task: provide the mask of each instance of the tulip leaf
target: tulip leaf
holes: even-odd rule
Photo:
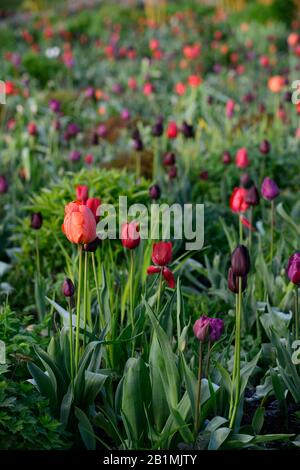
[[[92,425],[91,424],[88,418],[84,412],[79,408],[75,406],[75,415],[78,420],[78,426],[80,433],[82,439],[85,445],[88,450],[95,450],[96,448],[96,441],[95,436]]]

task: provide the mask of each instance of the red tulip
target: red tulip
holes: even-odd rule
[[[244,147],[243,147],[239,149],[236,154],[236,166],[239,168],[244,168],[248,167],[250,162],[249,161],[247,149]]]
[[[101,200],[98,198],[88,198],[86,202],[86,206],[91,210],[94,215],[96,222],[100,221],[99,220],[99,216],[97,214],[97,210],[101,203]]]
[[[174,139],[176,138],[178,133],[178,129],[176,123],[177,122],[171,121],[168,126],[167,131],[167,135],[169,139]]]
[[[121,238],[122,244],[125,248],[130,249],[135,249],[140,243],[141,237],[140,239],[139,228],[138,223],[134,222],[126,223],[122,226],[121,234]]]
[[[152,256],[152,260],[156,265],[161,266],[165,266],[169,264],[172,258],[172,242],[166,242],[160,241],[162,242],[154,243],[153,247]]]
[[[88,186],[84,185],[79,185],[77,186],[76,187],[76,196],[77,200],[81,202],[86,203],[86,202],[88,198],[89,189]]]
[[[245,201],[247,190],[244,188],[239,187],[241,188],[235,187],[231,195],[229,204],[232,211],[238,213],[242,212],[246,212],[249,206]]]
[[[170,269],[166,267],[150,266],[147,269],[147,274],[149,275],[162,273],[162,275],[166,282],[169,288],[175,288],[175,280],[174,275]]]

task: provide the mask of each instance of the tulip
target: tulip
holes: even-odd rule
[[[100,221],[99,220],[99,217],[97,213],[98,209],[101,204],[101,200],[98,198],[88,198],[86,201],[86,206],[91,210],[94,215],[96,222]]]
[[[223,153],[222,160],[225,165],[227,165],[231,163],[231,155],[229,151],[225,150]]]
[[[84,158],[84,160],[87,165],[91,165],[93,162],[94,158],[92,154],[87,154]]]
[[[172,152],[167,152],[164,157],[163,160],[163,165],[166,166],[171,166],[175,165],[175,154]]]
[[[122,245],[126,248],[131,250],[136,248],[140,243],[139,225],[135,222],[134,221],[129,223],[125,223],[122,227],[121,233],[121,237]]]
[[[65,297],[73,297],[74,295],[75,290],[74,285],[71,279],[67,278],[66,278],[63,283],[62,288],[62,292]]]
[[[125,121],[129,120],[131,116],[130,111],[126,108],[122,110],[121,113],[121,118]]]
[[[271,149],[271,145],[269,141],[267,140],[263,140],[260,145],[259,149],[262,154],[267,154],[269,153]]]
[[[172,257],[172,242],[166,242],[160,241],[162,242],[154,243],[154,246],[153,244],[152,259],[153,263],[159,266],[164,266],[168,265],[171,261]]]
[[[184,121],[182,125],[182,130],[181,128],[183,135],[187,138],[193,138],[194,136],[194,130],[193,126],[188,124],[188,123]]]
[[[259,193],[255,185],[252,185],[247,191],[245,197],[245,203],[249,205],[250,206],[257,206],[259,203],[260,198]]]
[[[38,134],[37,127],[35,123],[32,122],[28,124],[27,129],[30,136],[36,136]]]
[[[102,138],[106,137],[108,132],[107,126],[104,124],[100,124],[97,128],[97,135]]]
[[[162,136],[163,132],[163,124],[161,120],[158,120],[154,125],[152,128],[152,136],[157,137],[158,137]]]
[[[60,101],[59,101],[56,99],[51,99],[49,102],[49,107],[53,112],[58,113],[60,112],[61,105]]]
[[[172,121],[168,124],[167,133],[167,137],[170,139],[174,139],[176,138],[178,133],[178,129],[176,123],[177,122]]]
[[[222,319],[218,318],[210,318],[209,338],[209,341],[212,343],[217,342],[221,336],[223,332],[224,328],[224,323]]]
[[[5,176],[1,175],[0,176],[0,194],[3,194],[7,192],[8,190],[8,182]]]
[[[281,91],[285,84],[284,78],[281,76],[277,75],[277,76],[270,77],[269,81],[268,82],[268,87],[272,93],[278,93]]]
[[[233,117],[235,106],[235,102],[232,100],[228,100],[226,104],[226,117],[230,119]]]
[[[156,200],[160,198],[161,192],[160,188],[156,183],[149,188],[149,195],[151,199]]]
[[[98,237],[93,241],[83,245],[83,251],[93,253],[96,251],[100,244],[100,240]]]
[[[41,228],[43,221],[43,217],[41,213],[39,212],[35,213],[34,212],[31,216],[31,227],[36,230],[39,230]]]
[[[234,188],[234,189],[230,198],[230,200],[229,204],[232,211],[238,213],[242,212],[242,213],[246,212],[249,206],[248,205],[245,200],[247,192],[248,191],[244,188]]]
[[[176,178],[177,176],[177,170],[176,166],[172,166],[172,168],[171,166],[168,172],[168,176],[170,180]]]
[[[231,255],[231,266],[234,276],[239,277],[246,277],[250,270],[250,259],[248,250],[246,246],[242,245],[238,245],[234,250]]]
[[[296,252],[290,256],[286,270],[289,279],[295,286],[295,302],[294,321],[295,337],[297,341],[299,337],[299,305],[298,290],[300,282],[300,252]]]
[[[85,205],[78,201],[67,204],[65,208],[65,215],[63,224],[62,229],[64,233],[70,242],[77,244],[84,244],[92,242],[96,237],[96,223],[94,215],[90,209]]]
[[[239,149],[236,154],[236,166],[239,168],[244,168],[248,167],[250,162],[249,161],[247,149],[244,147],[243,147]]]
[[[274,199],[279,195],[280,191],[275,181],[268,177],[266,177],[263,181],[261,188],[261,192],[264,199],[272,201]]]
[[[240,185],[244,188],[248,189],[250,186],[252,182],[249,174],[247,173],[243,173],[240,177]]]
[[[232,268],[229,268],[228,275],[228,287],[233,293],[238,294],[239,290],[239,284],[238,279],[233,273]],[[246,289],[247,285],[247,276],[244,276],[242,279],[241,291],[243,292]]]
[[[69,156],[69,160],[75,162],[80,160],[81,156],[81,152],[76,150],[74,150],[70,152]]]
[[[203,342],[207,340],[209,335],[210,318],[206,317],[208,316],[202,315],[194,324],[193,329],[195,337],[200,341]]]
[[[81,202],[86,203],[86,202],[88,198],[89,189],[88,186],[84,185],[79,185],[77,186],[76,187],[76,196],[77,200]]]

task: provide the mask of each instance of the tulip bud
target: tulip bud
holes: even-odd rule
[[[194,136],[194,129],[192,125],[190,125],[184,121],[182,125],[182,131],[183,135],[187,138],[193,138]]]
[[[262,154],[268,154],[270,152],[271,146],[268,140],[263,140],[260,145],[259,149]]]
[[[3,194],[7,192],[8,190],[8,183],[6,177],[1,175],[0,178],[0,194]]]
[[[167,152],[164,157],[163,160],[163,165],[166,166],[173,166],[175,163],[175,154],[172,152]]]
[[[81,156],[81,152],[76,150],[74,150],[70,152],[69,156],[69,160],[75,162],[80,160]]]
[[[149,188],[149,195],[151,199],[156,200],[160,198],[161,192],[160,188],[156,183]]]
[[[250,206],[257,206],[259,203],[260,198],[259,193],[255,185],[252,185],[247,191],[245,198],[245,202]]]
[[[225,165],[227,165],[231,163],[231,155],[229,151],[225,150],[223,153],[222,160]]]
[[[163,125],[161,121],[157,121],[152,128],[152,136],[156,137],[160,137],[163,133]]]
[[[41,213],[39,212],[35,213],[34,212],[31,216],[31,227],[36,230],[40,229],[42,225],[43,221],[43,218]]]
[[[139,231],[139,227],[137,223],[133,221],[134,222],[126,223],[124,224],[121,231],[121,241],[123,246],[128,249],[135,249],[140,243],[141,238],[140,237]]]
[[[238,277],[233,274],[232,268],[230,268],[228,272],[228,287],[233,293],[238,294],[239,290],[239,281]],[[246,289],[247,285],[247,277],[245,276],[241,278],[242,280],[242,292]]]
[[[250,270],[250,259],[248,250],[246,246],[242,245],[238,245],[232,253],[231,256],[231,267],[234,275],[238,277],[242,277],[247,276]]]
[[[63,283],[62,288],[62,292],[65,297],[73,297],[75,290],[74,285],[71,279],[67,278],[66,278]]]
[[[177,174],[177,170],[176,166],[172,166],[169,170],[168,173],[169,179],[172,179],[176,178]]]
[[[133,147],[135,151],[142,151],[144,147],[143,144],[142,140],[140,139],[134,139],[133,142]]]
[[[194,334],[199,341],[202,342],[206,341],[208,338],[210,322],[210,319],[204,315],[203,315],[195,322],[193,328]]]
[[[27,128],[29,135],[34,136],[36,136],[38,132],[37,129],[37,127],[35,123],[32,122],[28,124]]]
[[[280,191],[275,181],[268,177],[266,177],[263,181],[261,188],[261,192],[265,200],[272,200],[276,198],[279,195]]]
[[[250,187],[252,182],[249,174],[247,173],[243,173],[240,177],[240,183],[243,188],[248,188]]]
[[[295,252],[289,259],[287,268],[286,269],[287,275],[290,281],[296,285],[300,285],[300,252]]]

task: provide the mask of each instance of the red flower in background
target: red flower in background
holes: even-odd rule
[[[247,149],[244,147],[243,147],[239,149],[236,154],[236,158],[235,162],[237,167],[240,168],[244,168],[248,167],[250,162],[249,161]]]
[[[88,198],[86,202],[86,206],[91,210],[94,215],[96,222],[98,222],[100,217],[97,214],[97,210],[100,205],[101,205],[101,200],[98,198]]]
[[[245,201],[246,196],[248,191],[244,188],[240,187],[235,187],[231,195],[229,204],[232,211],[236,213],[246,212],[249,207],[249,206]]]
[[[175,279],[173,274],[171,270],[167,266],[170,262],[172,258],[172,242],[165,242],[161,241],[163,242],[154,243],[153,247],[152,256],[152,260],[156,266],[149,266],[146,272],[150,275],[155,274],[159,274],[161,273],[168,286],[171,288],[175,288]]]
[[[178,129],[175,121],[171,121],[168,125],[167,132],[167,137],[170,139],[174,139],[176,138],[178,133]]]
[[[81,202],[86,203],[87,200],[89,195],[89,190],[88,186],[84,185],[79,185],[77,186],[76,187],[76,196],[77,200]]]

